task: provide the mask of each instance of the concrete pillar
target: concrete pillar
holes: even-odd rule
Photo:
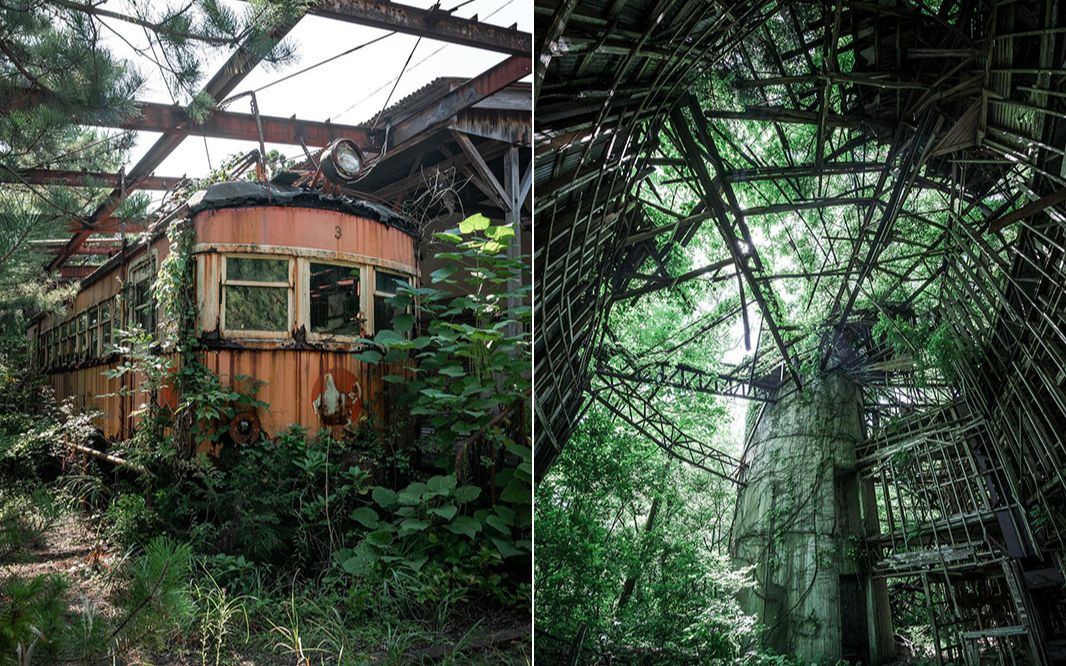
[[[757,586],[742,594],[741,604],[763,624],[763,648],[792,657],[801,663],[834,663],[841,659],[875,665],[892,659],[892,631],[885,584],[868,577],[863,556],[863,537],[876,530],[876,510],[872,486],[860,479],[856,470],[855,446],[864,436],[861,390],[845,376],[831,373],[808,382],[805,388],[766,406],[755,424],[742,478],[746,485],[739,494],[733,533],[733,556],[738,565],[753,566]],[[782,393],[795,389],[790,384]]]

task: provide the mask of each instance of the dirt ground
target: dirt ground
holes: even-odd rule
[[[72,583],[68,593],[72,609],[81,610],[87,606],[94,607],[99,614],[109,617],[113,617],[114,609],[109,600],[115,570],[119,559],[90,529],[85,520],[75,512],[64,512],[52,527],[43,534],[16,563],[6,567],[10,573],[25,578],[46,574],[65,574]]]

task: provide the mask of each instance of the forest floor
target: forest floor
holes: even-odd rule
[[[91,605],[101,615],[112,618],[116,612],[110,601],[113,580],[112,572],[117,558],[90,527],[88,521],[75,511],[63,511],[47,531],[43,532],[37,540],[29,545],[26,555],[19,561],[8,566],[6,573],[27,579],[42,575],[55,574],[66,576],[72,584],[68,596],[71,608],[79,610]]]
[[[55,518],[55,522],[30,545],[18,562],[5,567],[5,574],[27,579],[43,575],[61,575],[70,583],[66,596],[68,607],[75,614],[91,608],[97,615],[113,620],[118,613],[112,601],[117,588],[116,574],[126,556],[113,550],[94,530],[88,518],[78,511],[65,510]],[[530,626],[520,618],[497,617],[487,622],[469,618],[475,626],[468,634],[458,630],[442,632],[429,641],[420,641],[399,654],[373,649],[353,663],[380,664],[420,664],[443,663],[484,664],[526,664],[531,663]],[[294,655],[278,652],[278,637],[271,629],[252,626],[247,632],[242,648],[231,651],[221,662],[242,666],[289,666],[294,663]],[[198,646],[178,640],[163,654],[139,654],[132,663],[150,663],[159,666],[176,666],[201,662]],[[339,663],[329,658],[296,660],[297,664]],[[308,646],[308,655],[315,652],[314,646]]]

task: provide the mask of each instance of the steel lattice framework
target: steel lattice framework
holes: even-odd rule
[[[861,473],[877,486],[882,532],[865,544],[874,572],[891,580],[894,604],[920,603],[929,612],[940,661],[977,663],[991,656],[1050,663],[1066,657],[1066,601],[1061,592],[1066,538],[1066,302],[1066,208],[1066,14],[1058,2],[961,1],[872,3],[857,0],[741,2],[543,0],[537,4],[535,278],[537,474],[543,476],[593,400],[604,405],[672,454],[733,478],[723,454],[699,449],[653,408],[654,386],[765,400],[802,384],[801,366],[847,371],[865,390],[868,436],[860,447]],[[654,350],[618,350],[608,325],[613,306],[692,280],[733,287],[741,306],[706,324],[688,342],[723,334],[740,319],[757,352],[741,369],[672,363]],[[935,323],[953,351],[938,376],[919,375],[910,354],[891,349],[874,323],[888,319],[907,326]],[[675,247],[689,244],[708,226],[724,248],[704,266],[672,275],[668,259]],[[678,208],[660,196],[655,184],[689,188],[696,205]],[[814,312],[819,326],[798,327],[793,319]],[[798,303],[783,304],[785,292],[802,295]],[[755,229],[785,229],[771,238]],[[797,258],[788,265],[767,255]]]

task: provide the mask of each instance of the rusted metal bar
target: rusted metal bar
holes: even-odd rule
[[[512,56],[483,73],[469,80],[434,103],[393,126],[389,137],[392,151],[399,152],[415,139],[419,138],[440,127],[457,114],[530,74],[532,70],[532,59],[528,56]]]
[[[252,141],[259,141],[256,115],[220,110],[207,111],[204,121],[198,122],[191,118],[182,106],[137,100],[138,113],[124,118],[99,118],[94,116],[74,117],[82,125],[165,133],[180,129],[189,135]],[[257,117],[262,123],[264,142],[288,145],[300,145],[302,140],[307,146],[324,147],[335,139],[346,138],[353,140],[368,152],[378,150],[383,136],[381,131],[372,131],[365,126],[303,120],[295,117],[287,118],[261,115]],[[40,91],[26,90],[15,95],[4,103],[5,110],[31,107],[48,102],[48,96]]]
[[[203,123],[196,123],[180,106],[143,102],[139,102],[140,112],[137,116],[118,121],[116,125],[124,129],[163,132],[177,128],[184,129],[188,135],[255,141],[259,140],[255,115],[217,110],[210,111]],[[263,142],[290,145],[300,145],[302,139],[307,146],[324,147],[335,139],[346,138],[354,141],[366,150],[373,150],[380,145],[381,133],[371,132],[369,127],[302,120],[294,117],[286,118],[260,115],[258,119],[262,124]]]
[[[122,246],[120,240],[102,239],[90,239],[74,253],[78,255],[109,255],[119,251]],[[31,246],[45,253],[56,254],[62,252],[67,240],[57,240],[31,241]]]
[[[94,225],[91,229],[93,234],[114,234],[122,232],[129,233],[139,233],[143,232],[147,229],[147,225],[143,222],[114,217],[107,217]],[[68,227],[72,233],[77,233],[86,229],[87,226],[85,222],[77,220],[69,222]],[[62,254],[62,251],[56,253]]]
[[[36,185],[61,185],[73,187],[108,187],[117,188],[121,186],[119,175],[106,172],[35,169],[29,169],[12,172],[0,166],[0,183],[24,183]],[[174,188],[186,179],[182,177],[170,176],[148,176],[141,181],[140,189],[165,191]]]
[[[744,229],[743,217],[735,203],[735,197],[727,181],[722,181],[722,190],[726,193],[737,226],[741,228],[747,250],[742,252],[740,246],[741,240],[734,231],[726,210],[726,202],[722,200],[719,191],[709,173],[680,108],[676,108],[671,114],[671,120],[684,148],[684,156],[702,184],[704,200],[715,215],[715,221],[739,271],[744,277],[752,294],[760,308],[766,327],[770,332],[789,372],[798,387],[803,386],[800,377],[764,294],[763,287],[755,277],[752,268],[759,269],[761,265],[756,249]],[[713,143],[701,124],[696,126],[705,149],[719,171],[724,171],[724,166]],[[689,103],[695,119],[699,120],[702,114],[696,99],[689,97]]]
[[[993,221],[989,225],[989,229],[994,232],[998,232],[1010,224],[1017,221],[1034,215],[1050,207],[1058,205],[1066,201],[1066,187],[1023,206],[1017,210],[1010,213]]]
[[[75,280],[86,277],[96,270],[99,266],[91,265],[63,265],[58,268],[61,279]]]
[[[95,210],[84,229],[79,230],[68,243],[66,247],[49,265],[50,270],[59,269],[96,229],[96,225],[113,214],[130,191],[139,188],[142,181],[149,176],[184,139],[189,133],[188,128],[176,128],[165,133],[156,142],[127,173],[125,187],[117,187]],[[254,50],[242,45],[231,55],[199,93],[217,101],[222,99],[234,90],[241,80],[257,66],[261,59],[262,48]],[[244,44],[255,43],[261,48],[263,41],[278,42],[293,28],[299,19],[295,18],[265,32],[251,35]]]
[[[512,28],[506,28],[469,19],[455,17],[438,5],[425,9],[394,2],[384,2],[373,0],[321,0],[308,9],[309,14],[381,29],[416,35],[430,39],[513,55],[529,56],[533,50],[531,34]]]
[[[732,259],[724,259],[690,271],[672,278],[665,278],[658,276],[638,276],[650,283],[643,286],[631,289],[612,295],[612,300],[622,300],[673,287],[677,285],[699,277],[708,273],[716,272],[733,264]]]
[[[666,415],[661,412],[649,401],[644,399],[633,384],[607,375],[598,375],[604,386],[601,390],[593,392],[592,396],[611,412],[627,423],[639,433],[660,447],[669,455],[702,470],[738,485],[743,485],[735,478],[739,463],[737,459],[692,437],[682,430]]]

